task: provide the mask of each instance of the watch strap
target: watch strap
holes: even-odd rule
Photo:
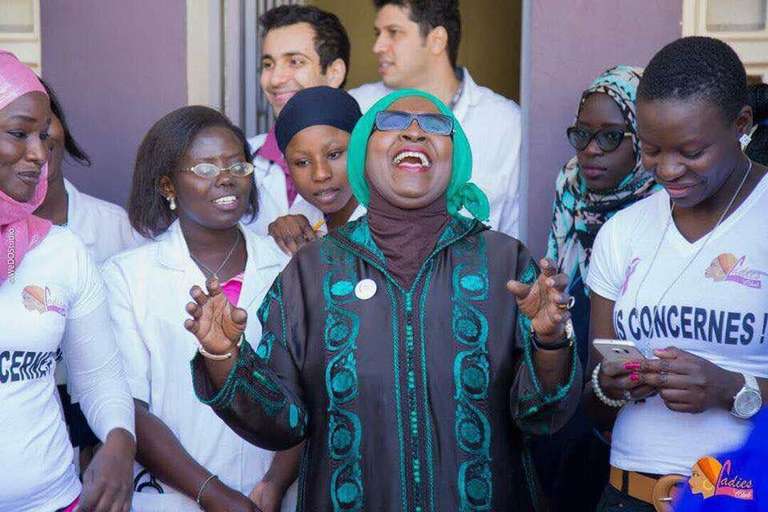
[[[733,404],[730,410],[731,414],[741,419],[749,419],[757,413],[759,409],[749,413],[743,413],[738,410],[737,404],[741,396],[748,393],[756,393],[758,397],[758,402],[762,402],[761,397],[761,392],[756,377],[745,373],[742,373],[745,383],[739,390],[733,399]]]
[[[759,385],[757,380],[755,376],[744,373],[745,374],[742,374],[745,380],[745,387],[747,387],[753,389],[757,391],[760,391]]]
[[[536,350],[553,351],[573,347],[575,340],[575,335],[571,320],[569,319],[565,326],[564,338],[560,341],[555,343],[551,343],[543,344],[538,338],[532,326],[530,331],[531,335],[531,340]]]

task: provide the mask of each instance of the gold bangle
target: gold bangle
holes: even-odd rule
[[[198,352],[204,357],[216,361],[220,361],[228,359],[232,357],[232,351],[225,354],[214,354],[209,352],[204,348],[202,344],[198,344]],[[240,338],[240,339],[236,346],[239,350],[243,342],[244,338],[244,333]]]

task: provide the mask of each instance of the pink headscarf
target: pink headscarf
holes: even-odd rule
[[[44,239],[51,227],[52,223],[31,214],[44,202],[47,191],[47,164],[45,164],[33,197],[29,202],[23,203],[16,201],[0,190],[0,250],[2,254],[0,261],[0,286],[8,279],[13,280],[16,271],[24,256]],[[0,51],[0,111],[23,95],[35,91],[47,93],[32,69],[21,63],[12,53]]]

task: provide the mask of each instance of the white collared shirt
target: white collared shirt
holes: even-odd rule
[[[68,197],[68,216],[67,227],[82,240],[97,266],[113,255],[137,246],[147,241],[132,229],[125,210],[116,205],[81,192],[70,182],[64,178],[64,184]]]
[[[521,114],[519,106],[513,101],[475,83],[467,69],[463,68],[463,91],[454,109],[454,114],[459,121],[470,142],[473,158],[472,179],[488,197],[490,204],[490,216],[489,223],[492,228],[514,237],[519,237],[520,229],[520,170]],[[393,91],[380,82],[364,85],[348,91],[358,102],[364,113],[377,101]]]
[[[325,221],[325,217],[322,211],[313,206],[307,201],[293,204],[289,210],[288,214],[293,215],[301,215],[305,216],[312,227],[319,226],[316,230],[318,234],[325,235],[329,232]],[[351,222],[361,217],[367,213],[367,209],[362,205],[358,204],[356,208],[350,216],[347,222]]]
[[[108,258],[120,252],[140,245],[147,241],[133,230],[125,210],[115,204],[102,200],[79,191],[72,183],[65,178],[64,183],[68,198],[67,224],[66,228],[73,232],[84,244],[96,266],[100,267]],[[61,364],[56,367],[55,378],[57,385],[67,384],[67,372],[66,365]],[[72,401],[77,401],[77,397],[72,397]]]
[[[248,495],[268,470],[274,453],[253,446],[235,433],[207,406],[198,401],[193,388],[190,362],[197,352],[197,339],[183,327],[184,320],[188,317],[184,307],[190,301],[189,290],[194,285],[204,286],[205,277],[190,257],[180,224],[176,221],[154,241],[115,256],[105,264],[102,271],[107,287],[113,328],[122,353],[132,396],[149,404],[149,410],[167,425],[191,456],[228,486]],[[241,226],[248,255],[238,306],[248,311],[249,320],[246,330],[246,339],[254,346],[260,341],[261,331],[257,310],[270,286],[288,260],[269,237],[259,237]],[[198,510],[195,502],[161,482],[166,494],[158,495],[151,491],[134,494],[134,511],[171,510]],[[284,501],[283,511],[295,509],[295,489]]]

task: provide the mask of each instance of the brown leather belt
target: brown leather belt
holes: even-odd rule
[[[671,510],[671,504],[678,489],[685,480],[684,476],[678,475],[654,476],[631,471],[627,471],[611,466],[609,482],[616,489],[634,498],[654,506],[657,511]]]

